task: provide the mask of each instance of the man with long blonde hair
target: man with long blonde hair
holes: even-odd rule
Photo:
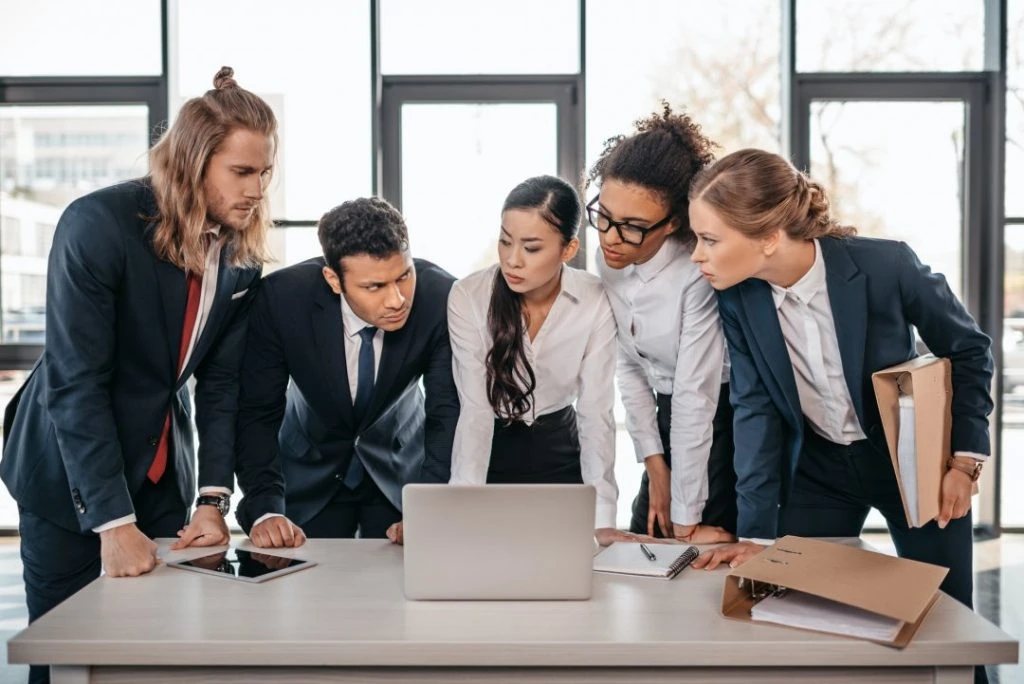
[[[180,536],[176,546],[224,544],[229,540],[224,517],[233,482],[237,387],[248,309],[267,257],[266,239],[270,221],[266,191],[277,147],[277,122],[267,102],[238,86],[229,67],[217,72],[212,90],[185,103],[176,120],[150,151],[150,176],[96,191],[70,204],[59,221],[48,263],[45,351],[4,415],[5,443],[0,475],[19,505],[21,544],[29,617],[33,621],[99,575],[135,576],[149,572],[157,564],[155,537]],[[189,521],[196,483],[190,401],[185,381],[195,376],[199,499]],[[46,668],[33,668],[31,682],[48,681]]]

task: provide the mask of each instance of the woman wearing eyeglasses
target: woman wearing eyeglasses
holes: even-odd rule
[[[614,387],[610,370],[615,362],[617,328],[600,279],[566,264],[576,254],[582,207],[576,191],[564,180],[542,175],[525,181],[512,190],[503,205],[498,245],[499,264],[467,276],[454,285],[449,296],[448,319],[453,358],[453,373],[462,406],[452,451],[452,484],[515,483],[592,483],[597,490],[596,535],[601,544],[636,536],[615,530],[617,491],[614,475],[615,429],[613,415]]]
[[[662,111],[637,122],[634,134],[611,139],[588,174],[588,185],[595,184],[600,191],[587,206],[588,219],[601,235],[597,266],[611,303],[618,329],[619,348],[617,378],[637,459],[646,467],[634,504],[630,531],[700,543],[732,540],[737,515],[727,360],[714,291],[689,258],[694,240],[688,217],[688,191],[691,179],[712,160],[712,144],[688,116],[673,113],[667,103]]]

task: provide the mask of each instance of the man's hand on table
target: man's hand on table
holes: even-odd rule
[[[750,541],[740,541],[711,549],[704,552],[692,563],[691,567],[698,569],[714,570],[721,564],[726,563],[731,568],[738,567],[768,547]]]
[[[135,577],[152,571],[158,565],[157,544],[142,533],[134,523],[130,523],[100,532],[101,552],[101,561],[106,574],[111,577]]]

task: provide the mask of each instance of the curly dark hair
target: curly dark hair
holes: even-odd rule
[[[394,254],[406,251],[409,247],[409,237],[404,219],[397,209],[385,200],[377,197],[369,197],[347,201],[325,213],[318,223],[318,236],[327,265],[331,267],[342,281],[344,280],[341,259],[348,256],[366,254],[379,259],[384,259]]]
[[[695,240],[688,218],[688,189],[695,175],[714,160],[713,148],[720,147],[703,134],[700,126],[684,113],[674,113],[668,102],[662,101],[662,110],[636,121],[632,135],[619,135],[605,141],[603,150],[584,178],[583,191],[593,185],[600,185],[604,180],[611,179],[640,186],[658,195],[665,203],[676,220],[678,229],[672,234],[691,246]]]

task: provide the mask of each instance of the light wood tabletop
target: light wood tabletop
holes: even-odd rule
[[[408,601],[403,596],[403,548],[378,540],[311,540],[300,549],[275,552],[316,560],[319,565],[259,584],[249,584],[163,566],[143,578],[100,578],[9,641],[9,662],[57,665],[54,682],[201,681],[203,668],[220,667],[217,682],[250,681],[262,675],[281,677],[282,668],[309,668],[310,681],[446,681],[460,671],[473,680],[604,681],[626,681],[624,668],[636,669],[629,682],[730,680],[759,667],[762,681],[858,681],[970,681],[970,665],[1017,662],[1018,641],[962,605],[943,594],[911,644],[903,651],[863,641],[723,618],[719,609],[726,571],[684,570],[675,580],[596,574],[591,601]],[[211,550],[192,549],[161,554],[169,560],[201,556]]]

